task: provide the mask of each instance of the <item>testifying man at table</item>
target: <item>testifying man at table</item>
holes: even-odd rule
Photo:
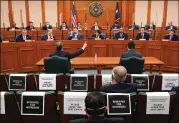
[[[69,37],[68,35],[68,40],[81,40],[82,38],[82,34],[78,32],[78,30],[75,26],[72,32],[71,30]]]
[[[16,37],[16,42],[24,42],[26,40],[31,40],[31,38],[28,34],[27,36],[27,30],[26,29],[22,29],[22,33]]]
[[[149,40],[150,39],[150,35],[146,32],[145,32],[143,27],[141,27],[140,32],[137,34],[136,39],[137,40],[142,40],[140,39]]]
[[[179,41],[179,39],[178,35],[175,34],[175,30],[170,30],[170,33],[165,36],[165,39],[168,39],[170,41]]]

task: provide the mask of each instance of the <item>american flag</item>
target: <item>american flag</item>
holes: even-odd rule
[[[73,3],[72,10],[72,25],[73,27],[77,27],[77,19],[75,6]]]

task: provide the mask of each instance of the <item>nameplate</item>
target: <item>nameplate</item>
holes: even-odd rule
[[[179,86],[179,75],[177,74],[162,74],[162,90],[170,90],[173,88],[171,87],[178,86]]]
[[[74,39],[70,39],[73,40],[79,40],[76,38],[72,38]]]
[[[32,42],[32,40],[25,40],[25,42]]]
[[[44,111],[45,97],[45,92],[23,92],[21,98],[21,115],[44,115]]]
[[[131,105],[130,94],[118,93],[108,93],[107,96],[107,105],[108,109],[107,111],[108,115],[130,115],[131,113]]]
[[[166,41],[170,41],[167,39],[163,39],[161,40],[165,42]]]
[[[64,114],[75,114],[86,115],[85,110],[84,112],[85,107],[85,103],[84,102],[87,95],[87,92],[65,92],[64,95]]]
[[[9,41],[2,41],[2,43],[9,43]]]
[[[10,74],[9,79],[9,83],[8,90],[26,90],[26,78],[27,74]]]
[[[95,40],[101,40],[101,38],[95,38]]]
[[[70,90],[73,91],[87,91],[88,89],[88,75],[86,74],[71,74],[70,86]]]
[[[56,74],[40,74],[39,77],[39,90],[56,90]]]
[[[147,97],[147,101],[146,114],[153,114],[151,115],[156,114],[169,114],[170,97],[170,96],[168,92],[148,92],[146,93]]]
[[[102,74],[102,86],[107,85],[112,83],[112,75],[110,74]]]
[[[5,93],[7,92],[0,92],[0,114],[5,114]]]
[[[120,38],[117,40],[124,40],[124,38]]]
[[[149,76],[146,74],[132,74],[131,77],[132,83],[135,83],[137,86],[137,91],[149,91]]]
[[[147,40],[145,39],[138,39],[141,40]]]

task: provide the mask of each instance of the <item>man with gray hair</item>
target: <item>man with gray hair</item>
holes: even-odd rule
[[[112,73],[112,83],[108,85],[104,85],[104,86],[100,88],[100,91],[108,93],[128,93],[135,92],[137,91],[137,87],[136,84],[130,83],[124,83],[125,80],[127,75],[127,70],[122,66],[117,66],[113,68]]]

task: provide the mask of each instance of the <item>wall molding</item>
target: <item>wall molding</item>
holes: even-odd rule
[[[150,22],[151,16],[151,2],[153,2],[149,0],[148,2],[147,15],[147,24],[151,23]]]
[[[44,25],[46,21],[45,14],[45,1],[43,0],[41,2],[42,15],[42,25]]]
[[[28,25],[30,21],[29,8],[29,0],[26,0],[25,3],[26,15],[26,24],[28,27]]]
[[[162,28],[163,29],[165,29],[167,18],[167,14],[168,4],[168,0],[165,0],[164,3],[163,15]]]

